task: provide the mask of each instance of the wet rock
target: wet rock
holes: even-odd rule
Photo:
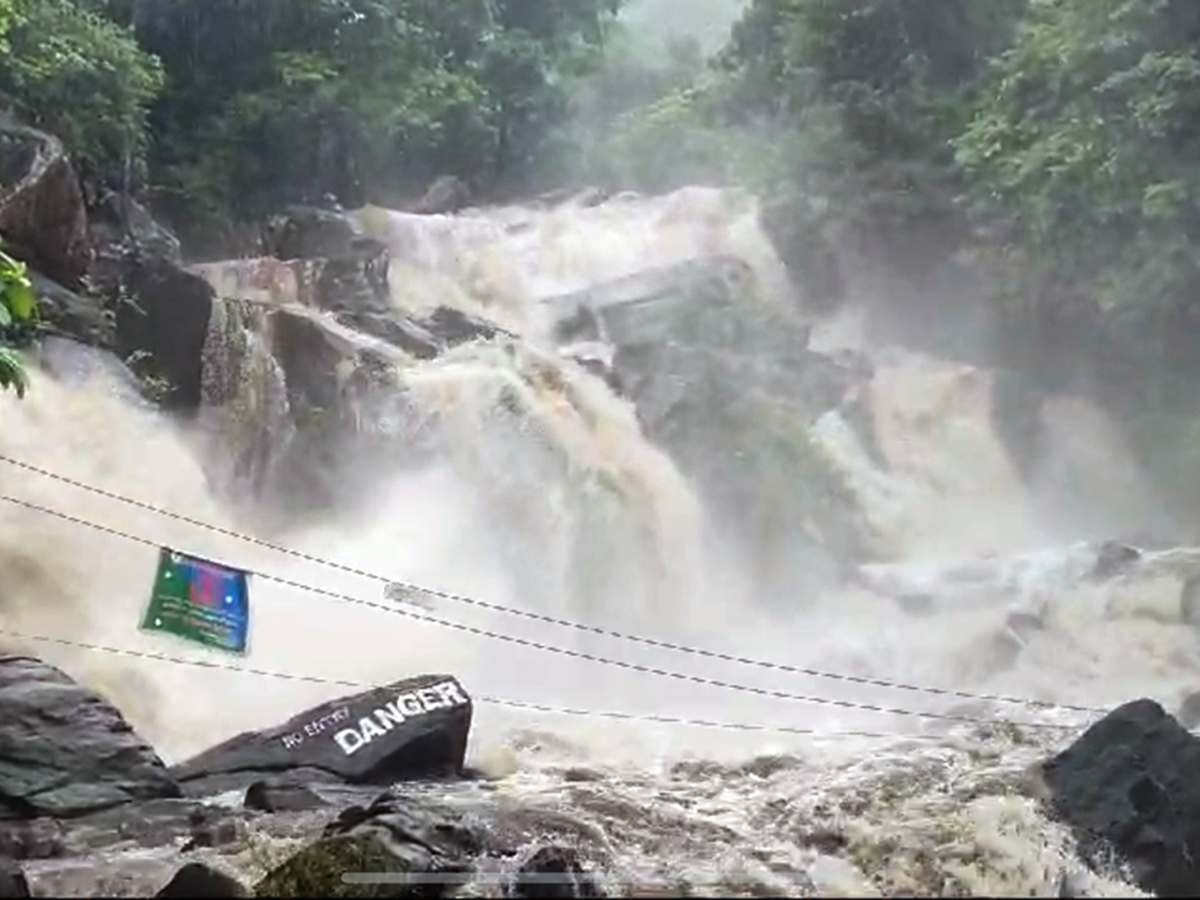
[[[68,851],[68,842],[66,833],[61,823],[49,818],[42,818],[29,821],[0,821],[0,859],[6,858],[16,860],[54,859],[65,855]]]
[[[457,775],[462,769],[472,712],[470,697],[452,676],[432,675],[403,680],[386,687],[326,703],[300,714],[276,728],[244,733],[174,768],[171,773],[182,783],[221,775],[247,786],[276,772],[302,767],[320,770],[353,784],[384,784],[437,775]]]
[[[440,307],[428,316],[417,320],[420,326],[429,332],[446,347],[450,347],[476,340],[489,340],[500,334],[509,334],[492,323],[450,307]]]
[[[1095,580],[1108,580],[1115,577],[1128,569],[1142,558],[1142,552],[1136,548],[1114,541],[1105,541],[1099,548],[1096,561],[1090,574],[1091,578]]]
[[[799,835],[797,840],[801,846],[811,848],[824,855],[834,856],[845,851],[849,843],[848,838],[842,830],[834,827],[818,826],[806,830]]]
[[[152,748],[138,736],[115,708],[56,669],[32,657],[0,656],[0,819],[73,818],[135,800],[180,797],[180,789]]]
[[[171,390],[164,402],[173,409],[196,410],[202,399],[202,355],[215,300],[214,290],[203,278],[188,272],[166,259],[153,257],[130,262],[120,288],[128,295],[116,306],[117,353],[137,371],[167,380]]]
[[[563,781],[569,783],[589,783],[600,782],[604,780],[604,774],[594,769],[578,766],[565,769],[562,775]]]
[[[1155,701],[1139,700],[1120,706],[1090,728],[1065,751],[1044,763],[1042,777],[1051,794],[1050,806],[1056,817],[1077,829],[1081,846],[1091,854],[1101,854],[1106,846],[1114,848],[1128,863],[1139,886],[1160,896],[1193,896],[1200,891],[1200,787],[1194,775],[1200,768],[1200,738],[1192,736]]]
[[[270,221],[265,229],[264,242],[265,254],[281,260],[306,259],[328,259],[352,255],[354,242],[361,236],[354,223],[344,214],[316,208],[296,206],[290,208]]]
[[[244,837],[244,830],[236,820],[226,819],[207,824],[198,825],[193,829],[191,838],[181,847],[181,852],[188,852],[198,849],[228,846],[237,842]]]
[[[472,857],[483,848],[480,839],[457,815],[436,807],[384,797],[365,810],[355,810],[357,815],[346,814],[326,828],[324,836],[276,868],[255,886],[257,896],[284,897],[346,897],[439,895],[445,891],[448,876],[466,876],[472,867]],[[388,879],[382,883],[346,883],[342,877],[348,874],[365,874]],[[422,883],[419,876],[431,876],[435,881]]]
[[[307,786],[282,783],[274,779],[255,781],[247,790],[242,804],[247,809],[270,813],[306,811],[326,807],[328,803]]]
[[[20,867],[0,859],[0,898],[27,898],[32,896],[25,876]]]
[[[115,315],[115,351],[140,377],[164,382],[167,390],[160,400],[169,407],[190,411],[198,408],[201,397],[202,354],[215,297],[211,287],[201,278],[182,268],[179,240],[136,202],[110,194],[97,205],[90,230],[95,260],[88,274],[93,291]]]
[[[39,302],[39,315],[50,333],[77,340],[85,344],[100,347],[111,347],[115,339],[115,318],[106,308],[101,299],[73,292],[36,272],[31,272],[31,279]]]
[[[447,175],[438,178],[428,189],[421,199],[412,207],[411,212],[424,215],[453,213],[467,206],[471,201],[471,191],[463,181],[454,176]]]
[[[839,407],[862,377],[858,367],[808,350],[810,327],[792,310],[759,301],[755,272],[741,260],[718,256],[655,269],[544,301],[553,322],[560,351],[571,356],[581,344],[608,344],[612,360],[595,371],[634,403],[648,438],[666,450],[699,489],[707,507],[759,576],[758,594],[787,604],[800,591],[817,588],[836,578],[837,558],[861,560],[873,554],[872,537],[853,514],[853,499],[813,446],[808,431],[819,416]],[[786,482],[801,492],[784,502],[777,486]]]
[[[389,284],[389,254],[385,245],[371,238],[355,238],[345,252],[319,261],[315,265],[316,271],[310,276],[313,283],[310,304],[320,309],[357,314],[387,314],[391,309],[391,296]]]
[[[847,283],[842,263],[832,243],[822,232],[819,222],[801,202],[785,198],[763,205],[759,218],[760,226],[785,267],[792,282],[800,291],[807,306],[818,312],[827,312],[836,308],[846,297]]]
[[[554,846],[540,848],[519,867],[510,890],[510,897],[519,898],[592,898],[605,896],[594,880],[581,864],[577,854],[573,849]]]
[[[154,895],[159,898],[238,898],[250,896],[249,891],[236,879],[201,863],[189,863],[181,868],[164,887]]]
[[[1176,717],[1185,728],[1191,730],[1200,725],[1200,692],[1193,692],[1186,696],[1182,702]]]
[[[218,830],[218,823],[227,819],[228,812],[188,799],[161,799],[149,801],[128,803],[72,821],[68,831],[68,838],[74,846],[102,847],[131,842],[143,848],[163,847],[184,838],[190,838],[193,845],[197,845],[197,835],[202,846],[216,845],[207,837]]]
[[[386,369],[389,360],[354,332],[329,327],[322,319],[303,310],[281,309],[272,314],[270,325],[273,355],[282,368],[286,379],[289,404],[294,418],[303,419],[317,413],[326,414],[344,412],[349,372],[372,367]]]
[[[182,264],[182,246],[178,238],[167,228],[157,221],[145,207],[128,197],[109,191],[92,206],[90,224],[91,242],[97,253],[97,261],[107,258],[112,250],[117,249],[116,259],[128,256],[132,250],[137,257],[159,259],[177,266]]]
[[[92,260],[83,192],[61,141],[49,134],[5,120],[0,122],[0,199],[0,230],[9,251],[52,280],[71,289],[79,289]]]
[[[113,386],[117,395],[126,403],[133,406],[146,406],[138,381],[132,372],[111,352],[66,338],[51,335],[40,339],[35,346],[35,355],[38,365],[59,381],[73,386],[82,385],[94,377],[105,379]]]
[[[442,351],[442,345],[432,334],[407,318],[395,315],[366,314],[352,315],[344,313],[338,316],[338,322],[388,342],[421,361],[435,358]]]

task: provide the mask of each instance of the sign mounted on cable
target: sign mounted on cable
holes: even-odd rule
[[[244,654],[247,650],[249,630],[249,576],[246,572],[162,547],[151,599],[141,625],[143,630],[170,634],[196,644],[237,654]]]

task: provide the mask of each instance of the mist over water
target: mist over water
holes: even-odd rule
[[[989,371],[845,339],[875,363],[868,387],[876,447],[833,412],[811,427],[812,438],[849,490],[890,564],[867,567],[866,584],[796,597],[787,609],[766,609],[752,591],[751,563],[723,545],[699,493],[668,453],[645,438],[633,404],[552,349],[545,299],[680,261],[722,255],[744,260],[756,277],[753,303],[794,304],[781,267],[756,225],[752,197],[690,188],[663,198],[618,197],[596,206],[487,210],[427,218],[367,208],[358,220],[392,249],[395,304],[412,312],[449,304],[500,323],[515,337],[461,346],[430,362],[388,356],[405,412],[400,433],[431,434],[419,459],[382,456],[356,474],[372,488],[350,511],[279,526],[268,537],[295,549],[441,591],[717,650],[857,676],[1098,706],[1148,694],[1174,704],[1200,668],[1194,634],[1177,616],[1178,577],[1168,566],[1128,585],[1093,586],[1083,580],[1095,551],[1074,542],[1152,523],[1156,509],[1123,447],[1096,409],[1057,397],[1040,411],[1047,424],[1035,474],[1020,471],[996,431]],[[372,608],[253,578],[250,667],[373,684],[425,672],[453,672],[476,694],[584,709],[896,734],[895,741],[832,740],[538,715],[478,705],[471,759],[513,774],[505,789],[531,803],[553,801],[610,830],[626,869],[649,875],[671,869],[688,877],[728,863],[769,881],[772,863],[804,872],[831,891],[860,889],[866,876],[921,889],[919,867],[901,852],[842,868],[784,836],[826,799],[861,797],[846,813],[859,848],[884,847],[886,834],[902,830],[911,849],[936,840],[919,824],[937,820],[985,848],[962,877],[977,890],[1051,890],[1070,853],[1069,841],[1018,794],[954,804],[939,787],[994,775],[1011,780],[1064,734],[1031,730],[1021,745],[988,730],[891,714],[784,701],[597,665],[403,617],[378,582],[307,563],[0,464],[0,492],[148,539],[150,547],[0,502],[0,627],[202,660],[205,653],[138,632],[160,543],[392,608]],[[207,410],[195,426],[180,425],[131,402],[119,379],[79,349],[85,379],[36,372],[26,400],[0,394],[0,453],[203,521],[254,532],[221,449],[251,438],[224,409]],[[243,729],[270,724],[348,689],[31,644],[26,649],[62,666],[112,698],[164,754],[176,760]],[[909,692],[707,661],[434,598],[425,612],[478,628],[617,659],[775,690],[902,709],[1075,725],[1087,716]],[[263,344],[232,395],[261,432],[281,375]],[[606,772],[601,799],[562,794],[561,767],[577,762]],[[889,777],[905,780],[904,800],[886,816],[875,794]],[[676,836],[658,844],[635,808],[679,825]],[[1007,623],[1012,610],[1033,611],[1041,627],[1014,638]],[[764,776],[739,765],[769,753],[795,753]],[[221,346],[211,345],[207,377],[221,379]],[[711,859],[714,828],[736,858]],[[916,594],[928,605],[916,616],[895,599]],[[706,764],[671,770],[683,758]]]

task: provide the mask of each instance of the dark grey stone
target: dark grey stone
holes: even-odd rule
[[[171,773],[182,783],[224,775],[246,787],[271,774],[303,767],[327,772],[349,783],[385,784],[434,775],[456,775],[461,773],[473,707],[463,687],[450,676],[430,674],[317,706],[272,729],[244,733],[174,768]],[[396,724],[397,713],[403,720]]]
[[[151,746],[138,736],[115,708],[56,669],[30,657],[0,656],[0,819],[71,818],[137,800],[178,797],[181,791]]]
[[[1085,855],[1100,858],[1107,848],[1113,848],[1127,861],[1139,887],[1163,897],[1191,897],[1200,892],[1200,783],[1195,776],[1200,769],[1200,739],[1192,735],[1153,700],[1137,700],[1119,707],[1091,727],[1067,749],[1043,764],[1043,778],[1051,793],[1050,807],[1056,817],[1077,829]]]

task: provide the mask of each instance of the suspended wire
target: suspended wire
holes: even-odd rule
[[[252,569],[243,569],[247,574],[300,591],[362,606],[478,636],[575,659],[684,682],[776,699],[847,709],[978,725],[993,725],[1005,723],[1030,728],[1067,731],[1079,726],[1000,719],[990,719],[959,714],[918,711],[838,699],[797,694],[683,673],[601,656],[476,627],[387,604],[372,601]],[[161,546],[158,542],[20,499],[0,494],[0,501],[12,504],[136,543],[156,548]]]
[[[562,715],[749,732],[789,734],[819,738],[863,738],[889,740],[944,740],[943,736],[854,730],[839,730],[829,731],[793,726],[730,722],[623,712],[567,708],[490,696],[469,694],[472,701],[502,707],[545,714]],[[50,644],[119,656],[269,678],[366,690],[377,689],[385,685],[328,677],[312,676],[243,666],[206,659],[190,659],[161,653],[109,646],[82,641],[0,628],[0,635],[19,640]]]
[[[212,523],[190,517],[100,488],[19,460],[0,454],[0,461],[24,470],[118,502],[317,565],[400,588],[405,591],[556,626],[708,659],[780,672],[873,687],[981,702],[992,702],[1023,706],[1035,709],[1053,709],[1103,715],[1107,711],[1099,708],[1010,696],[917,685],[883,679],[832,672],[688,646],[533,612],[402,581],[298,550]]]

